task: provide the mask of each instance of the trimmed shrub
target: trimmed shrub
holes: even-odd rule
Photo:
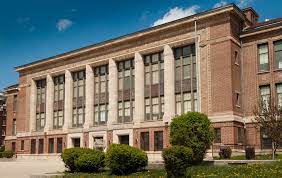
[[[231,157],[232,151],[230,147],[228,146],[221,146],[220,149],[219,154],[220,158],[226,159],[230,159]]]
[[[202,161],[206,152],[206,151],[210,146],[212,143],[214,136],[213,129],[210,121],[206,115],[201,113],[195,112],[189,112],[187,113],[182,115],[174,118],[170,126],[170,141],[172,145],[177,145],[189,147],[193,150],[194,159],[193,157],[194,163],[196,163]]]
[[[75,160],[75,166],[77,171],[82,172],[97,172],[104,168],[105,164],[105,155],[103,152],[95,150],[94,150],[90,153],[85,153],[80,156],[76,159]]]
[[[110,169],[112,174],[119,175],[125,175],[136,172],[139,170],[144,168],[148,163],[148,159],[147,154],[143,151],[137,148],[132,147],[128,145],[118,144],[112,144],[107,151],[106,158],[106,164]]]
[[[68,148],[70,149],[66,149],[62,152],[61,157],[64,163],[65,163],[65,167],[69,169],[69,171],[73,172],[78,171],[76,165],[75,167],[75,162],[78,157],[82,155],[88,153],[90,153],[94,150],[87,148]]]
[[[255,148],[253,147],[246,147],[245,150],[245,156],[247,160],[254,159],[255,159]]]
[[[192,149],[187,147],[181,146],[173,146],[171,147],[163,150],[162,156],[164,160],[165,165],[165,169],[167,173],[168,177],[184,177],[187,168],[192,165],[193,159],[193,153]]]
[[[14,152],[12,151],[6,151],[2,152],[2,157],[5,158],[12,158],[14,156]]]

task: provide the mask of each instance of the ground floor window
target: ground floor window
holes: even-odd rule
[[[12,151],[15,152],[16,152],[16,142],[12,142]]]
[[[24,140],[21,140],[21,150],[24,150]]]
[[[31,146],[30,150],[31,155],[32,154],[36,154],[36,139],[31,139],[31,143],[30,148]]]
[[[48,143],[49,141],[48,153],[54,153],[54,138],[49,138],[49,140]]]
[[[57,138],[57,153],[62,153],[63,143],[63,139],[61,138]]]
[[[80,138],[74,138],[72,139],[73,145],[73,147],[80,147],[81,146],[80,143]]]
[[[214,143],[221,143],[221,128],[214,128],[214,132],[215,136]]]
[[[163,131],[155,131],[154,134],[154,151],[162,151],[163,149]]]
[[[123,135],[119,136],[119,143],[122,144],[129,145],[129,135]]]
[[[141,132],[140,136],[141,138],[140,139],[141,143],[140,144],[140,148],[145,151],[149,151],[149,132]]]
[[[39,139],[38,153],[39,154],[43,154],[44,152],[44,139]]]
[[[94,143],[93,147],[94,145],[94,149],[102,151],[104,150],[104,141],[102,136],[96,136],[98,137],[93,137],[94,141],[93,139]]]

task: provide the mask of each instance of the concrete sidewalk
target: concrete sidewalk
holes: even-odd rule
[[[63,162],[59,160],[24,160],[14,159],[16,160],[7,161],[3,160],[2,162],[0,159],[0,177],[3,178],[30,178],[31,175],[37,174],[56,173],[60,172],[64,172],[65,168]]]

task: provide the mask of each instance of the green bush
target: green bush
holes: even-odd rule
[[[79,157],[80,156],[87,153],[90,153],[94,150],[87,148],[68,148],[70,149],[66,149],[62,152],[61,157],[63,161],[65,164],[66,168],[70,169],[68,170],[72,172],[78,171],[76,165],[75,167],[75,162]]]
[[[12,151],[6,151],[2,152],[2,157],[5,158],[12,158],[14,156],[14,152]]]
[[[245,156],[247,160],[255,159],[255,148],[253,147],[246,147],[245,150]]]
[[[194,156],[193,161],[194,159],[194,163],[202,161],[206,152],[206,151],[210,146],[212,143],[214,136],[213,129],[210,121],[206,115],[201,113],[195,112],[189,112],[187,113],[182,115],[174,118],[170,126],[170,141],[172,145],[179,145],[189,147],[193,150]]]
[[[220,149],[219,154],[220,158],[226,159],[230,159],[231,157],[232,151],[230,147],[228,146],[221,146]]]
[[[4,152],[5,151],[5,147],[6,146],[2,145],[0,147],[0,152]]]
[[[105,164],[105,155],[103,152],[95,150],[93,150],[93,151],[89,153],[85,153],[78,157],[75,161],[75,166],[77,170],[77,171],[82,172],[97,172],[104,168]]]
[[[162,156],[164,160],[165,165],[165,169],[167,173],[168,177],[184,177],[187,168],[192,165],[193,159],[193,153],[192,149],[187,147],[181,146],[173,146],[171,147],[163,150]]]
[[[112,174],[119,175],[125,175],[136,172],[141,169],[148,165],[148,159],[147,154],[143,151],[137,148],[132,147],[127,145],[119,144],[111,144],[109,148],[106,155],[106,163],[107,165],[110,169]]]

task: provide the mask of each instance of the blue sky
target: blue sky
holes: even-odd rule
[[[14,67],[23,64],[45,58],[112,38],[163,23],[178,18],[213,8],[213,7],[222,5],[233,2],[242,8],[244,7],[251,6],[260,14],[260,20],[282,17],[281,9],[282,5],[282,0],[134,0],[105,0],[101,1],[95,0],[50,0],[46,1],[32,0],[2,0],[0,3],[0,84],[0,90],[9,85],[17,83],[18,78],[18,74],[14,71]]]

